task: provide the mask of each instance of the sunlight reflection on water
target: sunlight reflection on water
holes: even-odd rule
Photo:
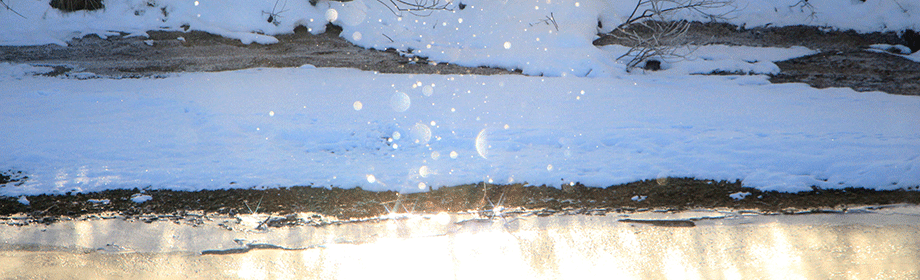
[[[69,253],[51,248],[46,250],[0,250],[0,270],[16,275],[65,275],[74,277],[108,275],[131,276],[142,273],[142,278],[163,279],[185,275],[205,275],[216,278],[243,277],[329,279],[373,279],[383,274],[399,273],[401,279],[581,279],[598,277],[610,279],[918,279],[920,257],[920,221],[918,216],[877,214],[827,214],[784,216],[761,215],[697,220],[692,227],[669,227],[619,222],[624,217],[670,219],[692,216],[723,215],[720,211],[702,213],[664,213],[642,212],[601,216],[523,216],[488,219],[474,214],[400,214],[381,221],[321,227],[274,228],[263,232],[231,231],[205,224],[195,228],[170,222],[135,223],[118,219],[59,223],[39,228],[8,228],[0,234],[6,244],[42,244],[96,248],[114,244],[141,253],[126,251],[115,254],[100,251]],[[240,238],[290,247],[324,246],[301,250],[254,250],[240,254],[210,255],[175,253],[193,248],[233,248],[232,239]]]

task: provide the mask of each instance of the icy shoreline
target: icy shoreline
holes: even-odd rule
[[[918,274],[915,233],[919,224],[916,205],[885,208],[868,208],[856,214],[764,215],[710,211],[675,213],[640,213],[600,216],[569,215],[485,220],[463,214],[412,215],[396,219],[318,227],[294,227],[255,229],[245,219],[261,217],[209,217],[191,225],[184,221],[165,220],[141,222],[110,218],[66,221],[50,225],[0,227],[0,270],[7,275],[43,278],[98,277],[165,279],[195,275],[206,278],[366,278],[393,271],[394,267],[407,267],[398,271],[401,278],[414,279],[447,278],[480,279],[484,277],[575,278],[613,272],[638,279],[659,279],[668,275],[706,278],[737,277],[787,277],[795,275],[811,279],[821,279],[844,275],[859,277],[870,275],[910,278]],[[677,221],[694,223],[693,227],[656,226],[654,221]]]

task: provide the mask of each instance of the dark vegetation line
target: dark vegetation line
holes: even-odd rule
[[[579,183],[559,187],[549,186],[527,186],[523,184],[497,185],[482,183],[439,188],[420,193],[400,194],[394,191],[368,191],[357,187],[348,189],[312,186],[186,191],[148,189],[142,192],[154,199],[143,203],[131,202],[131,196],[143,191],[121,189],[87,193],[69,193],[62,195],[47,195],[25,196],[30,203],[26,205],[19,202],[17,197],[0,197],[0,216],[24,214],[34,218],[68,216],[72,217],[100,213],[117,213],[128,216],[151,214],[183,214],[191,211],[231,215],[248,214],[253,211],[281,215],[310,212],[343,220],[374,217],[391,213],[423,213],[456,212],[491,209],[494,201],[506,209],[544,210],[548,213],[565,212],[585,214],[652,209],[678,210],[723,208],[771,213],[792,213],[805,210],[841,210],[853,206],[899,204],[920,204],[920,191],[913,191],[919,187],[897,190],[880,191],[862,188],[820,189],[797,193],[767,192],[742,186],[740,181],[718,181],[689,178],[662,178],[655,180],[646,180],[601,188],[587,187]],[[741,192],[751,193],[742,199],[736,199],[729,196]],[[0,175],[0,184],[6,183],[12,178],[8,175]]]

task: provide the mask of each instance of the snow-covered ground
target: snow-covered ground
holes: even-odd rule
[[[255,69],[218,73],[186,73],[163,79],[83,80],[40,77],[5,78],[0,110],[2,138],[1,168],[25,171],[29,177],[25,184],[0,189],[6,195],[143,187],[190,189],[311,184],[407,191],[480,181],[554,184],[580,182],[593,187],[667,176],[688,176],[713,179],[743,180],[745,185],[766,189],[797,191],[815,185],[828,188],[858,186],[888,189],[920,185],[920,98],[879,93],[860,93],[847,89],[814,89],[802,84],[770,84],[764,76],[698,76],[630,75],[613,78],[549,78],[514,76],[456,76],[379,74],[348,69],[316,69],[306,67],[287,69]]]
[[[736,180],[760,189],[789,191],[856,186],[883,189],[912,187],[920,184],[920,98],[840,89],[814,89],[802,84],[770,84],[765,76],[697,76],[717,70],[765,74],[779,72],[773,62],[816,52],[803,48],[782,49],[717,46],[700,47],[688,60],[665,63],[666,71],[626,73],[624,63],[615,59],[627,50],[621,46],[594,47],[591,43],[598,32],[620,23],[633,9],[634,1],[467,0],[441,3],[450,9],[417,14],[388,10],[383,1],[321,2],[314,7],[306,1],[219,1],[137,0],[107,1],[105,10],[64,14],[47,6],[45,0],[4,0],[23,17],[0,9],[0,45],[66,44],[66,40],[88,34],[105,36],[124,32],[143,37],[148,30],[202,30],[254,43],[276,43],[271,35],[291,32],[299,24],[321,33],[329,21],[345,28],[341,35],[358,46],[411,50],[434,61],[521,69],[526,73],[549,77],[393,75],[342,69],[288,68],[176,74],[164,79],[71,79],[31,76],[49,69],[0,62],[0,170],[24,170],[29,180],[0,188],[0,196],[125,188],[215,189],[233,187],[315,185],[408,191],[483,181],[558,185],[577,182],[596,187],[667,176]],[[919,2],[811,0],[815,14],[792,6],[799,1],[738,1],[730,22],[744,26],[810,24],[862,31],[900,31],[919,28]]]

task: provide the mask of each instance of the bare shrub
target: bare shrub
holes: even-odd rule
[[[376,0],[396,15],[400,17],[402,12],[407,12],[417,16],[429,16],[432,12],[441,10],[446,11],[452,11],[452,1],[430,0]]]
[[[268,15],[267,22],[271,23],[276,26],[279,26],[281,23],[281,18],[282,18],[281,14],[289,10],[284,9],[286,8],[287,1],[285,1],[280,9],[277,9],[279,4],[280,0],[276,0],[276,1],[271,12],[262,11],[262,16]]]
[[[809,22],[815,19],[817,14],[813,6],[807,1],[809,0],[799,0],[798,2],[794,4],[789,6],[789,9],[793,9],[798,8],[800,12],[809,14],[807,18]]]
[[[82,10],[95,10],[105,8],[101,0],[51,0],[49,5],[53,8],[61,10],[66,12],[70,12]]]
[[[734,0],[639,0],[634,10],[627,19],[613,30],[610,34],[630,48],[627,52],[618,58],[618,60],[627,58],[627,71],[630,71],[644,62],[654,58],[664,61],[671,61],[683,59],[694,50],[684,38],[690,26],[690,22],[683,20],[674,20],[674,14],[680,11],[687,11],[700,14],[712,21],[719,21],[727,19],[727,15],[732,11],[717,13],[713,11],[732,6]]]
[[[630,48],[626,53],[617,58],[618,60],[627,58],[627,71],[631,70],[643,63],[656,58],[662,61],[672,61],[682,59],[694,50],[682,40],[691,25],[686,21],[642,21],[632,25],[627,28],[619,28],[614,31],[613,35],[622,41],[626,41]]]

